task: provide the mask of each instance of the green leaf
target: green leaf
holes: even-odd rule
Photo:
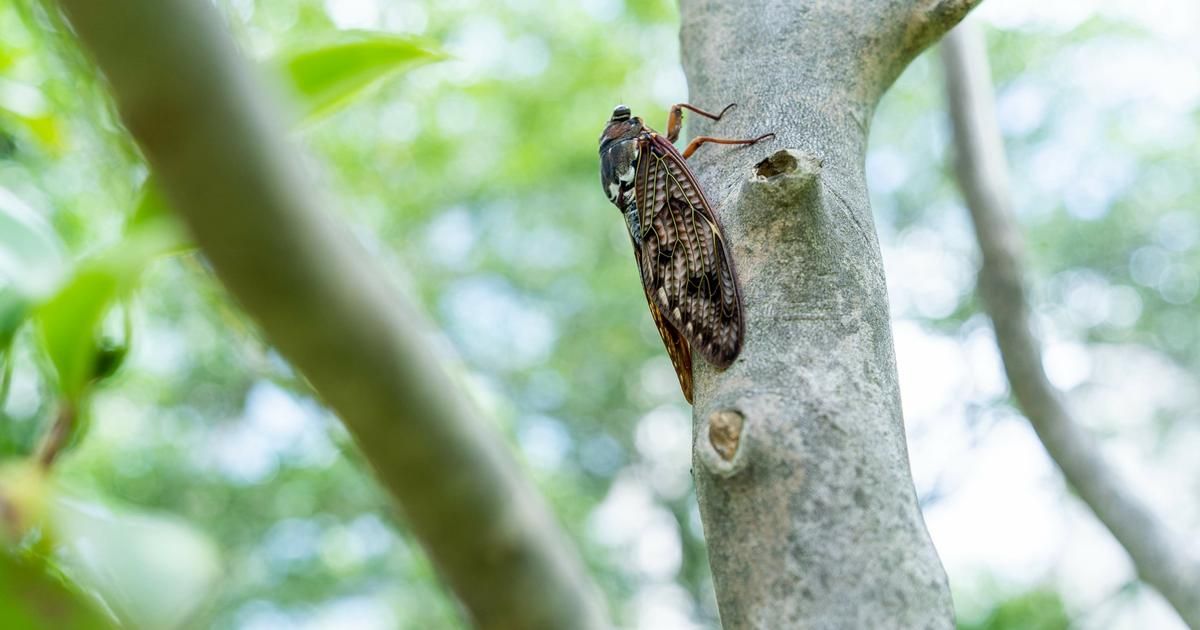
[[[97,337],[99,326],[113,303],[134,288],[142,271],[157,258],[178,250],[183,240],[176,225],[166,215],[133,225],[122,240],[96,256],[81,262],[70,280],[53,296],[37,308],[36,316],[43,345],[58,374],[60,391],[69,401],[79,402],[91,381],[104,375],[97,373],[97,359],[101,349]]]
[[[65,628],[84,630],[97,630],[114,628],[112,622],[80,593],[59,577],[41,560],[34,558],[19,558],[4,552],[0,552],[0,627],[26,630]]]
[[[52,155],[58,156],[65,150],[64,129],[62,121],[50,112],[43,93],[35,86],[18,82],[8,82],[7,89],[0,89],[0,122],[10,121],[25,128],[29,135]],[[4,66],[0,59],[0,67]]]
[[[144,235],[149,234],[158,241],[159,252],[154,255],[167,255],[184,253],[197,248],[190,240],[173,214],[154,177],[150,176],[143,183],[138,194],[138,201],[125,227],[126,237],[143,238],[135,235]]]
[[[45,295],[55,287],[64,273],[64,248],[56,233],[40,215],[7,189],[0,187],[0,287],[11,287],[23,296],[34,297]]]
[[[0,549],[17,545],[32,531],[42,526],[48,501],[54,489],[48,481],[45,470],[33,459],[0,461],[0,514],[5,515],[0,521]]]
[[[38,309],[37,317],[44,347],[58,374],[60,390],[69,400],[78,401],[90,379],[90,371],[96,352],[96,331],[108,307],[116,298],[121,287],[121,273],[102,265],[82,268],[61,291]]]
[[[40,554],[30,552],[28,546],[18,553],[10,550],[23,544],[31,531],[42,531],[55,491],[43,469],[33,460],[8,460],[0,463],[0,514],[5,515],[0,521],[0,628],[42,629],[63,628],[99,629],[112,627],[110,620],[96,609],[93,602],[62,578],[57,570],[50,566]]]
[[[49,519],[55,542],[60,544],[62,570],[77,583],[95,592],[125,625],[137,628],[183,628],[207,602],[222,573],[222,565],[218,549],[210,538],[182,520],[172,515],[101,504],[91,500],[59,497],[50,508]]]
[[[157,183],[152,174],[142,183],[138,195],[138,200],[133,212],[130,216],[126,227],[126,231],[164,219],[169,219],[171,215],[170,208]]]
[[[358,31],[347,31],[342,33],[339,40],[321,45],[291,50],[281,55],[272,63],[281,67],[291,86],[302,103],[302,122],[308,122],[333,112],[347,105],[373,85],[403,70],[445,58],[445,54],[437,50],[424,40],[388,34]]]
[[[31,309],[31,304],[29,299],[10,287],[0,287],[0,354],[6,352],[11,345],[17,331],[24,322]]]

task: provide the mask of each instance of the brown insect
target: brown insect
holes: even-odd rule
[[[774,136],[769,133],[747,141],[703,136],[695,138],[681,154],[673,144],[680,132],[683,108],[718,122],[733,104],[715,115],[685,103],[671,107],[665,136],[649,128],[624,105],[617,106],[600,137],[601,179],[609,200],[622,211],[629,230],[650,311],[672,361],[686,399],[692,403],[693,390],[691,353],[693,349],[716,367],[727,368],[740,353],[744,332],[739,289],[725,238],[711,206],[685,161],[704,143],[750,145]]]

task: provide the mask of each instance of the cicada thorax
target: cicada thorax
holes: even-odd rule
[[[601,170],[603,187],[609,199],[623,214],[636,249],[641,246],[641,227],[639,218],[637,201],[634,189],[644,127],[639,119],[611,122],[601,137]]]

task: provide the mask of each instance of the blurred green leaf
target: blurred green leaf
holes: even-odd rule
[[[48,564],[40,554],[26,551],[15,553],[0,548],[0,628],[35,629],[79,628],[84,629],[112,628],[114,624],[95,607],[94,603],[58,575],[58,571]],[[0,464],[0,515],[0,539],[6,547],[16,546],[26,539],[26,535],[42,526],[54,491],[43,468],[32,460],[10,460]]]
[[[31,307],[29,299],[10,287],[0,287],[0,353],[4,353],[9,348],[18,329],[24,322]]]
[[[45,469],[32,459],[0,461],[0,513],[3,517],[0,521],[0,543],[9,546],[18,544],[33,530],[41,526],[45,516],[47,500],[52,491],[52,487],[48,482]]]
[[[17,630],[52,629],[66,628],[82,630],[109,629],[115,626],[95,606],[63,580],[53,576],[50,571],[41,560],[18,558],[0,551],[0,627]]]
[[[60,155],[65,148],[64,132],[61,121],[56,117],[48,115],[26,115],[0,106],[0,118],[14,121],[22,127],[50,154],[55,156]]]
[[[104,265],[81,269],[59,293],[39,308],[38,321],[45,349],[57,372],[62,393],[70,400],[77,401],[81,396],[90,377],[96,351],[96,331],[110,304],[115,300],[122,285],[122,273]]]
[[[59,497],[50,508],[50,525],[61,548],[63,570],[78,583],[92,589],[124,623],[133,627],[164,629],[183,627],[206,602],[222,571],[219,550],[209,537],[172,515],[116,507],[74,498]]]
[[[17,81],[0,82],[0,121],[9,120],[24,128],[32,138],[38,142],[51,155],[59,155],[65,148],[62,120],[48,110],[46,98],[36,85]],[[0,58],[0,67],[4,67],[4,59]]]
[[[979,623],[959,623],[960,630],[1065,630],[1071,626],[1071,620],[1059,595],[1055,591],[1038,589],[1026,592],[1001,602]]]
[[[7,189],[0,187],[0,287],[9,286],[26,296],[41,296],[52,290],[63,274],[63,244],[49,224],[35,211]]]
[[[348,31],[341,34],[338,40],[327,44],[290,50],[273,63],[280,66],[302,104],[302,122],[308,122],[329,114],[347,105],[373,85],[403,70],[445,58],[444,54],[422,39],[372,32]]]
[[[153,176],[149,176],[143,183],[138,194],[138,200],[133,212],[130,216],[126,229],[131,230],[157,221],[161,219],[169,219],[171,215],[170,209]]]
[[[57,294],[38,307],[36,316],[45,349],[58,374],[60,391],[71,401],[78,401],[86,390],[88,384],[96,378],[97,357],[100,349],[96,335],[103,318],[114,302],[132,289],[143,270],[158,257],[177,251],[182,241],[177,226],[165,216],[132,226],[120,242],[94,257],[81,262],[74,275]]]

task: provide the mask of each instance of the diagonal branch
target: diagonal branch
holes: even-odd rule
[[[325,210],[332,205],[317,192],[282,132],[277,111],[256,85],[210,3],[196,0],[60,0],[72,25],[110,82],[119,110],[173,206],[183,217],[222,281],[346,424],[382,482],[400,504],[409,524],[480,628],[606,628],[604,609],[574,550],[529,482],[521,476],[504,444],[440,368],[413,307],[404,300],[344,227]]]
[[[1013,215],[1006,160],[994,111],[990,73],[982,34],[972,23],[963,24],[949,34],[942,49],[958,165],[959,182],[967,201],[982,255],[979,288],[984,306],[993,323],[1000,352],[1016,400],[1048,452],[1077,493],[1128,552],[1142,580],[1156,588],[1192,628],[1200,628],[1200,560],[1189,555],[1189,544],[1166,526],[1106,460],[1096,439],[1077,423],[1061,394],[1050,384],[1043,369],[1041,350],[1029,324],[1030,309],[1023,284],[1022,251],[1019,229]]]

